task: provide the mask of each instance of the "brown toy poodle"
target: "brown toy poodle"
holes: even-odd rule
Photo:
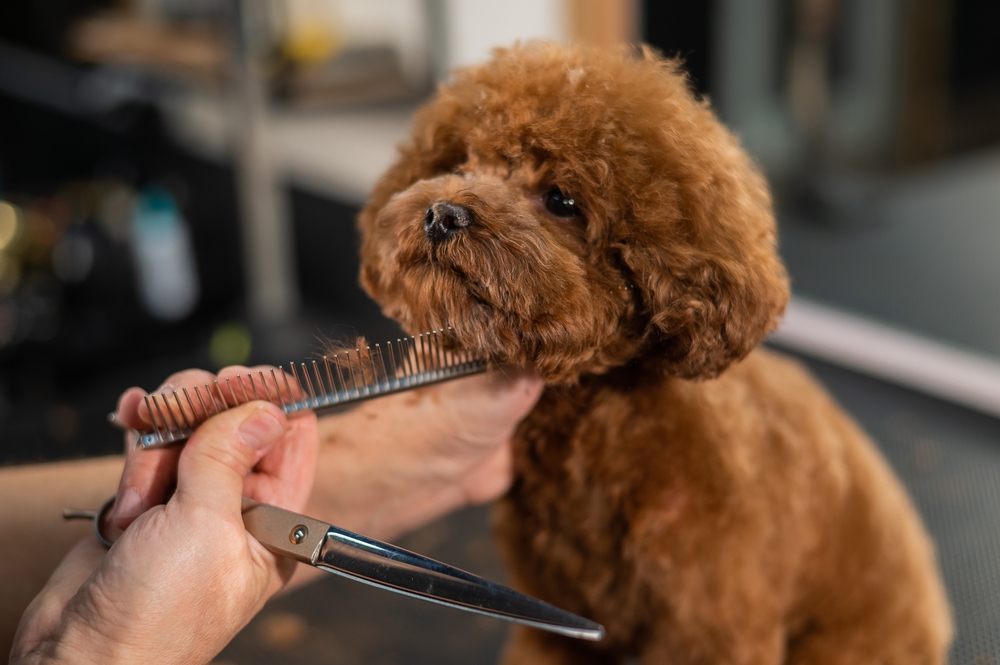
[[[603,51],[535,44],[498,51],[490,63],[459,71],[415,118],[412,136],[361,214],[363,287],[411,333],[451,324],[454,344],[494,361],[532,367],[548,381],[541,401],[516,432],[514,486],[499,507],[498,531],[516,583],[522,590],[605,624],[607,638],[588,644],[519,627],[505,653],[505,663],[654,663],[915,665],[944,663],[951,634],[950,616],[931,543],[902,487],[864,433],[840,410],[799,364],[756,347],[777,322],[788,298],[788,279],[776,251],[774,216],[765,180],[705,102],[694,97],[678,64],[650,52]]]

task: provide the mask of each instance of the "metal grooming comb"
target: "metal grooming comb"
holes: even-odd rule
[[[171,391],[172,400],[166,392],[145,396],[145,404],[153,424],[153,432],[138,432],[137,445],[146,448],[165,446],[185,441],[207,417],[253,400],[267,400],[277,405],[288,415],[311,410],[318,414],[371,398],[395,393],[485,371],[487,362],[462,351],[453,352],[443,349],[442,339],[449,328],[387,342],[384,348],[378,344],[366,346],[364,353],[359,349],[300,364],[290,363],[292,381],[282,366],[278,367],[282,384],[274,370],[270,371],[274,395],[261,371],[257,380],[250,371],[246,375],[252,390],[247,390],[243,377],[236,375],[239,390],[226,378],[224,391],[218,380],[204,386],[204,392],[198,387],[193,388],[193,399],[187,388]],[[201,406],[200,415],[195,403]]]

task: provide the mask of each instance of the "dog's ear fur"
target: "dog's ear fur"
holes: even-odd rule
[[[780,263],[759,256],[746,263],[736,258],[721,256],[695,249],[687,252],[673,252],[669,257],[648,247],[625,246],[621,248],[622,257],[631,272],[634,285],[639,291],[648,319],[646,332],[644,361],[658,359],[666,373],[684,378],[712,378],[751,351],[775,327],[789,297],[787,281]]]
[[[691,99],[697,110],[686,115],[692,125],[680,131],[663,131],[661,188],[639,196],[627,234],[615,244],[647,316],[643,362],[659,360],[668,374],[686,378],[712,378],[751,351],[777,325],[789,297],[788,277],[777,253],[774,211],[766,181],[735,139],[716,119],[706,104]]]

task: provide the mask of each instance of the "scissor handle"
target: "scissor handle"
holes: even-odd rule
[[[246,497],[242,497],[242,514],[245,527],[249,533],[271,552],[311,565],[315,565],[331,525],[269,504],[258,503]]]
[[[107,537],[103,530],[107,523],[108,514],[115,504],[116,495],[111,495],[97,510],[87,510],[68,508],[63,508],[63,518],[67,520],[78,519],[87,519],[92,520],[96,536],[103,545],[108,548],[112,546],[114,541]]]
[[[243,496],[242,503],[243,520],[248,531],[272,552],[313,565],[330,525],[268,504],[261,504]],[[93,522],[95,534],[104,547],[110,548],[115,540],[105,533],[109,515],[115,504],[116,495],[112,495],[95,510],[63,508],[63,519],[87,519]]]

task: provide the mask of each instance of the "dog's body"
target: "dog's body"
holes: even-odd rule
[[[597,648],[522,629],[508,649],[506,663],[617,663],[625,653],[645,663],[841,663],[942,663],[949,635],[949,620],[931,546],[902,488],[866,438],[797,364],[765,351],[755,351],[717,379],[700,382],[671,379],[648,382],[627,372],[567,388],[549,388],[519,431],[516,447],[517,484],[501,505],[500,533],[515,579],[524,590],[605,624],[608,638]]]
[[[942,663],[950,636],[950,619],[930,544],[906,495],[870,442],[796,364],[755,348],[779,318],[787,298],[787,277],[775,251],[773,214],[766,183],[706,105],[693,98],[675,64],[655,57],[534,45],[499,53],[492,63],[460,73],[417,118],[412,137],[362,213],[362,283],[387,312],[411,331],[452,324],[455,344],[496,361],[532,367],[550,382],[539,404],[517,432],[515,486],[500,507],[500,532],[517,581],[527,591],[604,623],[609,637],[596,646],[519,629],[506,654],[507,663],[613,663],[634,656],[646,663]]]

